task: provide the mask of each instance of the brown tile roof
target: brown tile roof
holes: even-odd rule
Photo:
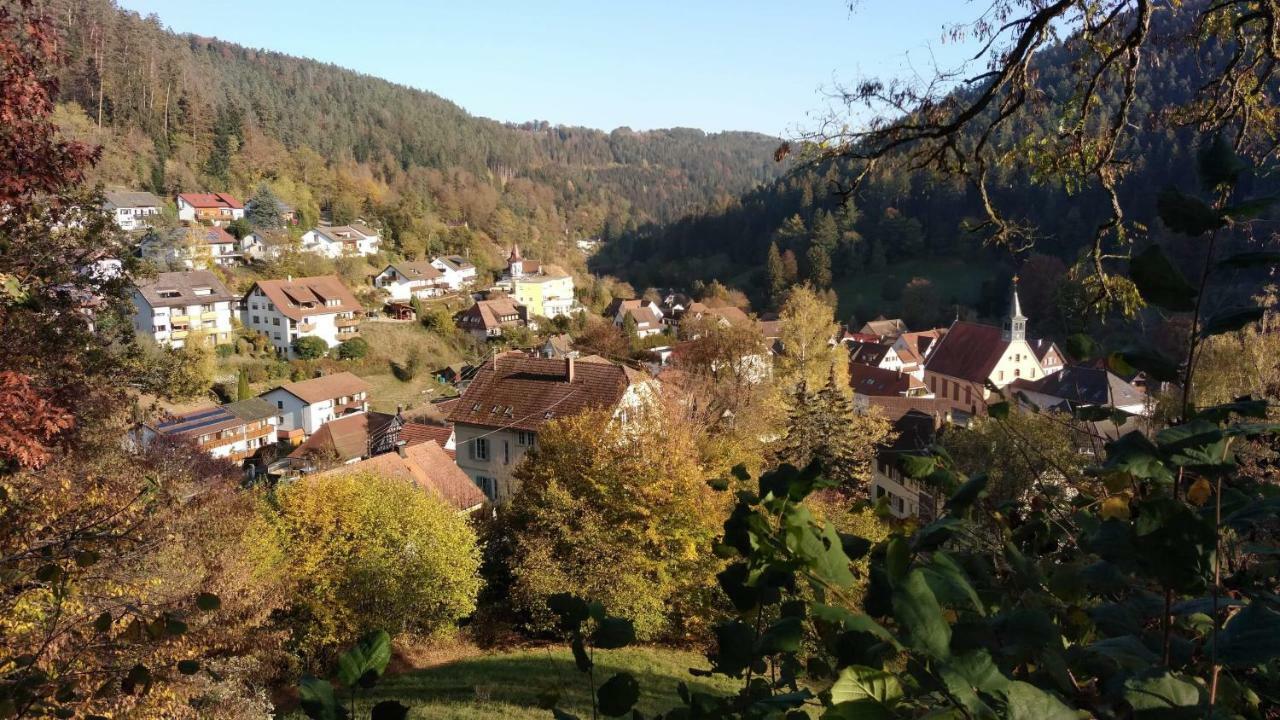
[[[1008,345],[1003,338],[1001,329],[994,326],[957,320],[950,328],[938,347],[934,350],[927,362],[926,369],[930,372],[979,383],[986,382]]]
[[[500,297],[492,299],[478,301],[464,312],[459,321],[465,328],[488,330],[494,328],[527,322],[527,316],[525,308],[509,297]],[[500,318],[516,316],[516,320],[504,321]]]
[[[762,335],[769,339],[779,338],[781,335],[782,324],[781,320],[773,319],[775,320],[758,320],[757,324]]]
[[[310,316],[344,312],[362,312],[362,307],[351,292],[336,275],[288,279],[262,280],[256,282],[245,295],[246,301],[256,288],[261,289],[279,312],[296,321]],[[338,300],[339,305],[326,305],[327,300]]]
[[[647,306],[627,309],[626,314],[631,316],[636,325],[637,330],[643,331],[648,330],[657,329],[661,327],[661,322],[658,316],[654,312],[652,308]]]
[[[914,390],[923,390],[925,386],[919,379],[909,373],[884,369],[859,363],[849,364],[850,384],[856,394],[868,396],[890,396],[899,395]]]
[[[446,448],[449,439],[453,434],[453,427],[449,425],[433,425],[420,422],[407,422],[402,428],[400,434],[400,440],[408,446],[415,445],[430,441],[435,442],[452,457],[455,452]]]
[[[931,349],[937,341],[944,337],[947,331],[945,328],[936,328],[931,330],[903,333],[899,338],[907,347],[898,349],[898,354],[903,361],[923,364],[928,356]]]
[[[429,260],[393,263],[387,268],[393,268],[406,278],[412,280],[433,280],[442,277],[443,273],[438,269],[433,266]]]
[[[369,439],[387,426],[396,417],[387,413],[363,412],[338,418],[324,424],[303,443],[296,448],[288,456],[292,458],[305,458],[312,454],[329,455],[344,461],[363,457],[369,453]]]
[[[201,226],[175,228],[169,232],[170,241],[179,244],[184,243],[189,239],[195,242],[202,242],[209,245],[228,244],[236,245],[239,241],[224,229],[216,226],[207,227]]]
[[[470,511],[486,502],[486,497],[440,446],[432,440],[415,445],[404,447],[401,452],[384,453],[368,459],[329,471],[333,473],[369,472],[410,482],[424,491],[431,492],[461,512]]]
[[[242,204],[234,197],[226,193],[182,193],[177,196],[195,208],[219,208],[242,209]]]
[[[945,400],[937,398],[932,398],[889,396],[872,396],[867,398],[868,407],[878,409],[880,413],[890,421],[895,422],[909,412],[919,412],[934,416],[946,416],[953,408],[953,404]]]
[[[1063,358],[1063,354],[1053,341],[1041,338],[1042,339],[1028,339],[1028,343],[1038,359],[1043,362],[1047,354],[1052,350],[1056,351],[1059,358]]]
[[[139,292],[152,307],[163,307],[182,306],[235,300],[235,298],[218,277],[208,270],[188,270],[190,271],[158,273],[155,277],[138,279],[135,284]],[[195,290],[207,288],[212,292],[205,294],[197,295]],[[176,292],[176,296],[167,296]]]
[[[361,378],[349,372],[342,372],[307,380],[283,385],[278,388],[286,391],[309,404],[369,391],[371,386]]]
[[[576,414],[590,408],[613,407],[631,384],[647,379],[643,374],[595,357],[577,360],[533,358],[518,352],[498,355],[483,365],[448,416],[448,421],[494,428],[505,427],[536,431],[549,420]],[[574,370],[572,383],[567,380],[567,369],[572,361]]]
[[[881,363],[890,350],[892,346],[877,343],[853,341],[846,344],[849,348],[851,362],[856,365],[877,366]]]
[[[711,314],[719,316],[732,324],[739,324],[751,322],[749,316],[740,308],[733,306],[727,306],[718,308],[711,308],[707,311]]]
[[[881,338],[888,337],[895,337],[909,331],[904,321],[896,318],[892,319],[888,319],[881,316],[874,320],[867,322],[858,332],[874,335]]]

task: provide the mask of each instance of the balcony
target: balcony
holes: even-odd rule
[[[202,312],[200,316],[200,320],[212,321],[217,320],[220,314],[216,311],[209,311],[205,312]]]
[[[360,319],[352,317],[354,318],[339,318],[334,322],[338,328],[356,328],[360,323]]]
[[[170,334],[170,338],[174,340],[181,340],[186,338],[189,334],[188,330],[173,330]]]
[[[306,322],[299,322],[296,326],[297,330],[301,332],[306,333],[315,331],[317,327],[314,323]]]
[[[190,321],[190,316],[183,314],[176,315],[171,315],[169,320],[173,323],[182,323]]]

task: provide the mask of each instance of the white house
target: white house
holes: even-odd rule
[[[365,381],[348,371],[280,386],[264,393],[260,397],[275,406],[278,439],[297,445],[332,420],[352,414],[366,412],[368,408],[368,394],[370,387]]]
[[[380,237],[376,232],[361,224],[338,226],[322,226],[306,231],[301,238],[301,250],[321,255],[330,258],[336,258],[344,256],[367,256],[378,252],[380,248]]]
[[[444,294],[448,288],[443,281],[443,273],[429,261],[391,263],[374,277],[374,287],[386,290],[392,300],[407,301],[415,297],[424,299]]]
[[[222,282],[208,270],[160,273],[154,277],[139,279],[133,292],[135,311],[133,322],[136,332],[149,336],[162,346],[181,348],[192,334],[203,337],[210,345],[230,342],[232,332],[232,308],[235,298]]]
[[[364,310],[352,293],[336,275],[258,281],[246,293],[241,303],[242,323],[246,328],[265,334],[279,353],[288,357],[294,357],[293,342],[300,337],[319,337],[330,347],[359,335],[359,316]]]
[[[850,353],[850,361],[853,363],[896,372],[904,369],[903,360],[894,346],[854,340],[846,343]]]
[[[226,193],[184,193],[177,196],[176,201],[179,219],[189,223],[205,222],[221,226],[244,217],[245,211],[242,204],[234,197]]]
[[[451,290],[458,290],[469,286],[474,283],[477,275],[476,267],[461,256],[453,255],[437,257],[431,261],[432,266],[442,273],[441,282]]]
[[[252,398],[219,406],[206,407],[163,419],[156,423],[142,426],[142,440],[145,446],[158,436],[190,440],[212,457],[237,462],[251,458],[263,448],[274,444],[277,418],[274,405],[261,398]]]
[[[150,192],[134,191],[108,191],[104,193],[105,199],[104,206],[112,215],[117,225],[123,230],[131,231],[149,226],[153,218],[161,213],[164,202]]]
[[[243,255],[240,250],[240,242],[223,228],[216,226],[192,225],[171,230],[163,233],[152,231],[142,238],[138,247],[143,257],[172,267],[194,269],[206,269],[215,265],[227,267],[243,262]]]
[[[656,303],[641,299],[614,299],[606,309],[605,316],[611,320],[615,326],[624,327],[628,315],[633,320],[636,337],[644,338],[661,333],[664,329],[663,323],[664,315],[662,308]]]

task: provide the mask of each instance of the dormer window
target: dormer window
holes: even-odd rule
[[[197,296],[207,296],[213,294],[212,288],[208,287],[198,287],[193,289],[193,294]]]

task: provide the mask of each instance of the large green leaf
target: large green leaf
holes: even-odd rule
[[[558,617],[562,630],[569,631],[577,629],[579,625],[590,617],[590,607],[587,601],[570,593],[557,593],[548,597],[546,602],[549,610]]]
[[[921,568],[929,585],[940,603],[952,607],[967,607],[985,615],[985,608],[963,569],[948,555],[942,552],[934,552],[928,563]]]
[[[1216,267],[1224,269],[1268,268],[1275,265],[1280,265],[1280,251],[1253,251],[1234,254],[1219,261]]]
[[[1125,682],[1124,698],[1132,708],[1134,720],[1179,720],[1199,717],[1203,712],[1201,708],[1202,688],[1184,676],[1165,671],[1157,673],[1153,671],[1144,675],[1130,678]]]
[[[1278,200],[1275,195],[1248,198],[1226,206],[1222,208],[1221,215],[1233,222],[1239,222],[1256,218],[1262,215],[1268,210],[1275,206]]]
[[[988,478],[984,472],[973,476],[968,480],[946,501],[945,508],[948,513],[960,513],[969,508],[983,493],[988,482]]]
[[[797,617],[783,617],[768,626],[761,635],[760,642],[760,653],[766,655],[788,652],[797,652],[803,639],[804,631],[803,618]]]
[[[1280,656],[1280,614],[1255,600],[1243,610],[1229,619],[1218,636],[1218,658],[1223,664],[1233,667],[1248,667],[1258,665]]]
[[[717,671],[732,677],[738,677],[754,660],[754,631],[752,627],[738,620],[721,623],[714,628],[717,644],[717,651],[709,656]]]
[[[858,718],[891,717],[890,709],[903,695],[903,689],[896,676],[885,671],[865,666],[854,665],[842,669],[830,691],[835,713],[828,716],[843,718]]]
[[[338,657],[337,679],[346,687],[353,687],[370,673],[375,680],[384,672],[391,658],[391,643],[389,634],[384,630],[377,630],[364,636],[352,647]]]
[[[1105,471],[1121,472],[1138,479],[1149,479],[1167,482],[1172,481],[1173,477],[1171,470],[1166,465],[1158,447],[1139,431],[1133,431],[1106,445],[1107,460],[1103,466]]]
[[[607,716],[615,717],[624,715],[631,711],[639,699],[640,691],[639,683],[631,674],[623,672],[616,674],[601,685],[597,693],[600,713]]]
[[[1111,353],[1108,357],[1108,366],[1114,372],[1123,376],[1130,376],[1140,371],[1154,379],[1173,383],[1179,379],[1179,364],[1157,351],[1149,348],[1133,346]]]
[[[942,609],[921,570],[916,568],[892,590],[892,603],[895,617],[908,635],[911,648],[928,653],[937,658],[947,658],[950,652],[951,629],[943,616]]]
[[[332,685],[326,680],[307,675],[302,677],[299,688],[300,706],[310,720],[342,720],[347,717],[347,712],[336,700]]]
[[[1224,226],[1224,221],[1214,209],[1201,200],[1173,188],[1169,188],[1160,192],[1157,198],[1157,211],[1162,221],[1171,231],[1194,237]]]
[[[1194,311],[1197,291],[1171,262],[1158,245],[1153,245],[1130,260],[1130,277],[1139,290],[1144,300],[1151,304],[1173,311]]]
[[[1141,564],[1145,571],[1166,586],[1187,593],[1198,592],[1204,588],[1206,576],[1210,573],[1216,546],[1216,536],[1211,520],[1198,514],[1181,502],[1165,497],[1142,502],[1134,525],[1135,541]]]
[[[602,649],[615,649],[624,647],[634,642],[636,637],[633,622],[628,619],[616,617],[606,617],[597,624],[592,636],[592,642],[595,647]]]
[[[1197,151],[1197,170],[1200,181],[1206,190],[1215,190],[1220,186],[1234,184],[1240,173],[1247,169],[1247,164],[1235,151],[1232,145],[1222,133],[1217,133],[1202,142]]]
[[[1007,705],[1005,720],[1078,720],[1078,714],[1066,705],[1055,695],[1032,684],[1020,681],[1014,681],[1007,686],[1004,692]]]

